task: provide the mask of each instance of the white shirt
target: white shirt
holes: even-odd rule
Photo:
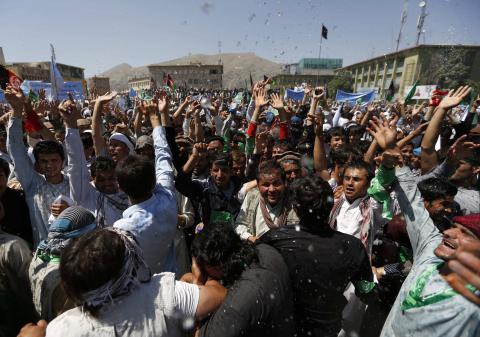
[[[130,336],[128,337],[153,336],[162,337],[183,335],[182,326],[186,320],[191,319],[192,324],[199,300],[199,287],[196,285],[175,281],[173,273],[161,273],[153,276],[149,283],[142,283],[129,294],[116,299],[113,303],[104,305],[100,310],[97,318],[82,312],[81,306],[67,311],[53,320],[47,327],[46,336],[51,337],[60,336],[85,337],[90,336],[111,337]]]
[[[337,217],[337,231],[347,234],[352,235],[358,238],[360,237],[360,225],[362,221],[362,216],[359,205],[368,196],[364,196],[366,197],[356,199],[351,205],[346,198],[343,203]]]

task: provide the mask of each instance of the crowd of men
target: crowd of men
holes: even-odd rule
[[[322,87],[305,86],[302,101],[293,101],[270,89],[268,77],[248,91],[163,89],[132,99],[131,108],[121,109],[116,92],[91,96],[88,101],[49,101],[41,91],[36,97],[8,85],[4,93],[8,104],[0,105],[0,336],[299,336],[480,336],[480,98],[465,86],[432,97],[429,103],[419,104],[403,100],[350,104],[330,100]]]

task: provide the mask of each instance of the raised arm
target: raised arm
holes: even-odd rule
[[[458,105],[466,96],[470,92],[471,88],[467,86],[463,87],[459,87],[456,91],[452,90],[447,95],[440,103],[427,128],[421,144],[422,151],[421,152],[421,161],[422,173],[427,173],[434,167],[437,165],[438,161],[437,155],[435,151],[435,144],[439,136],[442,121],[443,121],[448,110]]]
[[[323,113],[316,114],[317,107],[319,102],[321,98],[321,95],[314,94],[311,100],[309,115],[312,118],[314,118],[315,124],[315,138],[313,154],[314,160],[314,167],[316,172],[320,177],[326,181],[330,180],[330,175],[328,171],[328,162],[326,156],[324,140],[323,125],[324,120]]]
[[[33,164],[28,156],[26,148],[23,141],[22,116],[25,102],[25,98],[21,90],[17,90],[12,87],[8,86],[5,92],[5,97],[12,107],[11,117],[8,124],[7,133],[7,148],[14,165],[14,171],[17,178],[25,191],[33,187],[31,185],[35,175],[37,174],[34,170]]]
[[[167,96],[164,96],[158,100],[158,103],[153,101],[146,104],[146,113],[149,117],[153,128],[153,136],[155,152],[155,167],[157,184],[170,191],[175,196],[175,186],[171,152],[166,137],[165,129],[161,123],[165,117],[161,117],[158,112],[162,115],[168,114],[168,108],[169,104]]]
[[[90,176],[84,152],[83,146],[77,124],[77,120],[81,118],[80,113],[76,108],[75,102],[66,101],[61,103],[58,109],[64,121],[66,128],[65,144],[66,148],[68,162],[67,173],[69,177],[70,191],[70,197],[74,200],[77,205],[90,209],[95,209],[97,192],[94,186],[90,182]]]
[[[101,119],[103,107],[106,103],[110,102],[118,93],[114,91],[101,96],[97,97],[94,107],[92,119],[92,134],[95,152],[96,155],[99,156],[106,152],[106,143],[102,133],[102,124]]]

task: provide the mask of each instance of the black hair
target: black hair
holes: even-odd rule
[[[93,138],[91,133],[89,132],[85,132],[80,135],[81,139],[84,149],[87,149],[93,147]]]
[[[116,166],[115,162],[110,158],[104,156],[100,156],[95,158],[90,167],[90,171],[92,178],[96,177],[97,172],[100,171],[105,171],[114,170]]]
[[[129,155],[118,163],[116,167],[116,174],[119,187],[123,191],[130,197],[136,199],[147,197],[151,194],[156,183],[155,168],[154,163],[149,159],[144,156],[134,155]]]
[[[9,177],[10,173],[10,169],[9,165],[7,161],[1,158],[0,159],[0,169],[3,170],[4,173],[7,178]]]
[[[268,160],[261,163],[260,164],[257,171],[256,177],[257,181],[259,180],[261,175],[272,173],[272,171],[275,171],[279,173],[282,180],[284,183],[286,180],[286,175],[282,165],[280,164],[275,160]]]
[[[232,157],[230,153],[220,152],[213,151],[208,153],[208,159],[210,167],[214,164],[219,166],[228,167],[232,167],[233,163],[232,161]]]
[[[121,238],[114,232],[104,229],[97,229],[72,240],[61,252],[59,271],[60,269],[61,284],[67,295],[74,302],[81,305],[82,299],[82,294],[98,288],[113,279],[117,278],[122,270],[125,253],[125,247]],[[100,307],[93,307],[85,306],[85,309],[94,315]]]
[[[243,159],[246,163],[246,157],[244,152],[237,150],[233,150],[231,153],[232,160],[232,164],[234,162],[238,162],[239,159]]]
[[[331,151],[331,159],[334,164],[339,166],[343,166],[350,161],[357,161],[363,159],[363,155],[361,151],[358,147],[355,147],[350,144],[344,144],[339,148]]]
[[[345,171],[348,169],[363,169],[367,171],[367,177],[368,181],[369,181],[374,178],[375,174],[373,170],[371,165],[367,163],[363,160],[354,160],[346,163],[344,167]]]
[[[192,244],[192,254],[195,258],[198,265],[202,270],[206,266],[219,267],[223,275],[222,280],[225,286],[232,285],[238,279],[245,269],[258,259],[255,248],[247,242],[243,242],[230,225],[222,223],[212,223],[201,231],[195,238]]]
[[[46,141],[41,141],[36,144],[33,150],[33,154],[36,161],[38,162],[40,153],[41,154],[53,154],[58,153],[63,161],[65,158],[64,150],[62,145],[56,141],[50,140],[44,140]]]
[[[458,188],[453,184],[446,179],[437,177],[433,177],[424,180],[418,183],[417,186],[421,194],[422,198],[426,201],[430,202],[437,199],[444,198],[447,196],[454,196],[457,194]]]
[[[313,175],[301,178],[300,178],[293,181],[289,186],[289,198],[295,211],[303,224],[308,227],[317,226],[317,224],[321,226],[327,226],[329,217],[334,201],[332,187],[320,177]]]
[[[347,139],[348,141],[349,136],[352,135],[356,134],[356,135],[360,134],[360,135],[364,133],[365,132],[365,128],[363,126],[355,124],[346,129],[346,133]]]
[[[343,127],[337,126],[339,127],[333,127],[327,132],[326,137],[326,142],[329,143],[330,143],[332,137],[336,136],[341,137],[346,137],[345,131]]]

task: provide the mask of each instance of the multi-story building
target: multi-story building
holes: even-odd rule
[[[192,87],[212,89],[221,89],[222,87],[223,65],[207,65],[199,63],[192,63],[185,65],[165,65],[157,64],[149,65],[148,68],[150,76],[158,86],[162,86],[164,83],[164,77],[169,74],[177,87]]]
[[[392,80],[394,87],[396,96],[403,96],[406,88],[412,85],[417,79],[419,85],[432,85],[437,83],[428,83],[432,81],[430,76],[432,68],[444,61],[448,54],[457,50],[461,50],[465,52],[463,63],[468,66],[469,72],[468,78],[476,81],[480,80],[480,46],[460,45],[420,45],[356,63],[337,70],[338,71],[347,71],[351,73],[354,81],[354,92],[359,92],[374,89],[376,89],[384,98]]]
[[[155,84],[154,80],[149,76],[145,76],[147,77],[138,77],[130,78],[128,81],[128,90],[132,89],[136,91],[147,90],[149,90],[153,88]]]
[[[98,95],[103,95],[110,91],[110,81],[108,77],[95,76],[93,77],[88,79],[88,88],[94,88],[95,90]]]
[[[303,58],[297,63],[288,64],[284,65],[282,73],[273,77],[272,89],[277,89],[296,86],[302,83],[308,83],[314,85],[324,85],[334,77],[334,70],[343,66],[343,59],[317,58]]]
[[[13,71],[24,80],[30,80],[39,81],[50,82],[50,62],[30,62],[28,63],[24,62],[6,63],[7,68],[11,69]],[[84,82],[84,69],[79,67],[57,63],[56,63],[59,70],[65,82]]]

